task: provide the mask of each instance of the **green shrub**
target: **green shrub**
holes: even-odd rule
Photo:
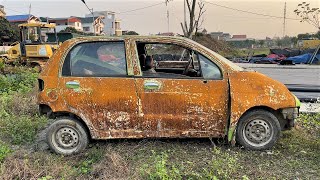
[[[3,72],[4,72],[5,64],[3,60],[2,60],[0,56],[0,73]]]
[[[7,156],[7,155],[11,153],[11,149],[4,143],[0,141],[0,162],[4,162],[3,161]]]
[[[36,116],[32,117],[24,115],[23,116],[7,115],[0,117],[0,124],[1,130],[0,135],[4,138],[9,142],[15,144],[21,144],[33,142],[36,137],[38,130],[42,128],[47,123],[47,119],[44,117],[38,117]]]
[[[147,165],[149,164],[144,164],[140,170],[143,177],[154,180],[156,179],[165,180],[169,180],[182,179],[182,175],[179,169],[174,165],[172,165],[168,164],[168,154],[165,152],[160,153],[162,154],[157,154],[153,151],[152,151],[154,162],[152,166]]]
[[[1,127],[0,136],[5,139],[5,141],[15,144],[21,144],[28,143],[32,142],[35,138],[38,130],[42,128],[47,122],[47,119],[44,117],[40,117],[37,113],[36,93],[35,86],[38,74],[28,70],[21,68],[17,68],[14,74],[0,75],[0,129]]]
[[[0,75],[0,94],[5,93],[12,93],[17,92],[22,93],[26,93],[32,90],[36,82],[38,74],[30,71],[23,71],[17,70],[19,71],[14,74]]]
[[[297,120],[297,124],[305,129],[311,133],[309,134],[312,134],[318,137],[320,137],[320,113],[302,113]]]
[[[236,154],[231,155],[226,151],[219,148],[215,148],[213,151],[213,155],[211,163],[208,169],[204,169],[204,173],[205,179],[232,179],[233,176],[240,168],[241,167],[238,161],[237,156]]]
[[[92,170],[93,163],[94,164],[102,160],[104,155],[104,150],[99,147],[95,147],[91,149],[90,150],[88,154],[87,153],[84,160],[83,160],[79,163],[74,166],[75,171],[79,174],[89,174]]]

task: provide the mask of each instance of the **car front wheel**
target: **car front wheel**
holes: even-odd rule
[[[84,126],[78,121],[69,117],[63,117],[58,119],[57,119],[54,123],[50,125],[48,129],[46,139],[47,137],[47,142],[50,148],[55,152],[59,154],[68,155],[75,154],[80,152],[84,150],[88,144],[89,141],[88,134]]]
[[[279,122],[275,115],[270,112],[263,110],[254,110],[249,112],[242,117],[241,118],[238,124],[236,134],[236,141],[246,149],[255,150],[263,150],[271,148],[275,144],[278,139],[280,135],[281,130]]]

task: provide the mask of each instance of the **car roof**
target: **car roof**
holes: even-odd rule
[[[125,35],[121,36],[89,36],[73,38],[72,40],[75,41],[84,41],[107,40],[122,40],[126,39],[143,40],[159,40],[163,39],[182,40],[191,42],[193,41],[189,39],[184,37],[178,36],[167,36],[151,35],[147,36],[135,35]]]

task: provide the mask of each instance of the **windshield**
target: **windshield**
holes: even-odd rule
[[[34,44],[51,43],[57,43],[57,39],[56,32],[55,28],[39,27],[22,27],[21,32],[21,40],[28,44]],[[49,37],[48,34],[52,34],[52,37]]]

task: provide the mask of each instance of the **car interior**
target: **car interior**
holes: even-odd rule
[[[160,43],[148,43],[138,42],[137,47],[141,69],[143,74],[143,76],[162,77],[188,78],[197,78],[202,77],[200,69],[200,64],[198,59],[198,55],[193,51],[182,47],[177,45]],[[151,74],[149,70],[154,68],[154,72]]]

